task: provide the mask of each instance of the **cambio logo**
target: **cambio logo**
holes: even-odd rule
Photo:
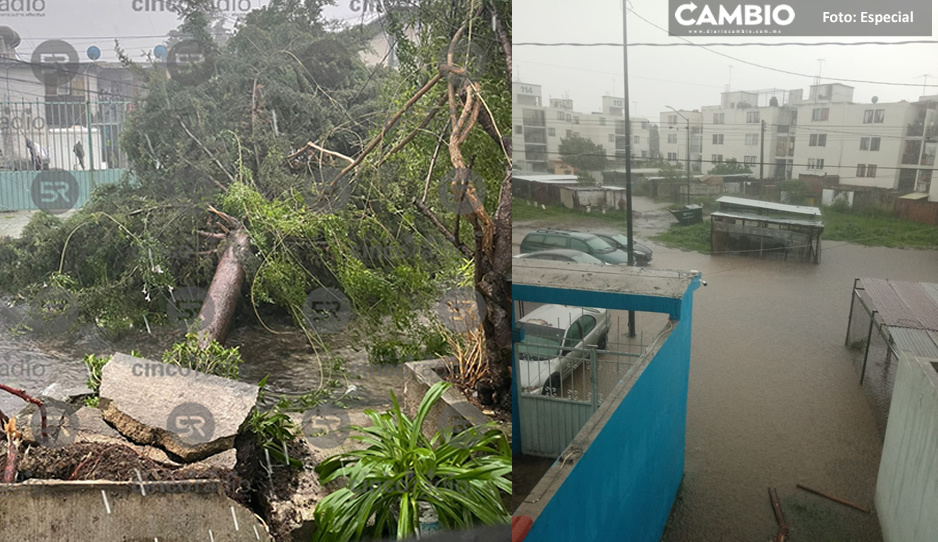
[[[762,25],[770,26],[774,24],[784,26],[790,25],[794,21],[795,13],[791,6],[784,4],[773,7],[769,4],[761,5],[738,4],[732,11],[728,11],[721,3],[714,14],[713,8],[705,4],[699,12],[697,4],[692,3],[679,5],[674,14],[676,21],[683,26],[689,26],[712,25],[716,26],[733,25],[745,26]]]
[[[27,16],[44,12],[46,5],[45,0],[0,0],[0,14],[4,14],[8,16]]]

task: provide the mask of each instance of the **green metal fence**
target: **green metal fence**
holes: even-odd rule
[[[0,211],[40,210],[38,198],[34,196],[33,186],[42,171],[0,171]],[[95,171],[69,171],[76,181],[77,187],[77,194],[68,194],[73,198],[78,198],[73,202],[69,199],[69,207],[78,209],[85,204],[94,188],[101,185],[115,183],[128,171],[124,169],[108,169]]]

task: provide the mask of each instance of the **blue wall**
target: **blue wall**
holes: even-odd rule
[[[692,298],[699,279],[695,280],[684,296],[680,320],[658,352],[536,520],[524,542],[614,541],[660,541],[683,475],[685,444],[686,416],[692,321]]]

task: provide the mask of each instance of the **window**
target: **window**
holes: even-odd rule
[[[606,118],[604,117],[600,117],[599,120],[599,124],[603,126],[607,125],[606,124]]]
[[[570,138],[572,134],[572,131],[570,130],[566,130],[566,138]]]
[[[746,122],[749,123],[756,123],[760,122],[760,112],[758,111],[750,111],[748,112],[747,113],[747,118]]]
[[[572,120],[572,115],[568,114],[566,114],[565,119],[568,123],[569,122]]]
[[[615,142],[615,135],[613,134],[608,134],[608,141],[611,142]]]
[[[812,110],[812,121],[824,121],[828,120],[829,116],[829,108],[816,108]]]
[[[521,125],[515,125],[515,132],[520,135],[523,134],[523,126]]]
[[[557,114],[557,119],[562,121],[565,120],[565,115],[562,111],[558,111]]]
[[[642,121],[641,124],[641,129],[645,130],[649,129],[649,122],[647,121]]]
[[[870,146],[870,137],[861,137],[860,142],[860,150],[869,150]]]
[[[757,163],[757,157],[755,156],[750,156],[746,155],[748,156],[744,156],[744,164],[747,165],[756,165]]]
[[[713,154],[711,157],[711,163],[722,163],[723,161],[723,155],[721,154]]]
[[[639,144],[640,142],[640,136],[636,135],[637,136],[633,136],[633,143],[635,144]]]
[[[573,119],[574,124],[579,124],[579,120],[580,120],[578,116],[574,116]]]
[[[745,144],[748,145],[755,145],[759,143],[759,134],[746,134],[745,139]]]
[[[870,150],[873,151],[879,151],[880,149],[880,144],[881,138],[879,137],[872,137],[870,140]]]
[[[641,153],[641,157],[643,158],[647,158],[647,152],[646,150],[642,150]]]
[[[724,124],[725,114],[723,113],[714,113],[713,116],[713,123],[716,124]]]
[[[826,146],[826,134],[811,134],[809,138],[809,146],[818,146],[822,147]]]
[[[878,109],[872,110],[865,110],[864,112],[863,123],[884,123],[884,109]]]
[[[548,135],[550,136],[554,136],[556,135],[555,130],[555,128],[551,127],[549,128],[548,129]]]
[[[873,164],[871,164],[867,166],[867,177],[875,177],[876,175],[877,166]]]
[[[713,134],[712,137],[712,144],[723,144],[724,142],[724,134]]]
[[[824,158],[819,159],[809,158],[807,162],[807,169],[811,170],[814,169],[824,169]]]
[[[671,125],[676,125],[677,123],[678,116],[676,115],[669,115],[668,118],[668,123]]]
[[[859,164],[857,165],[856,176],[859,177],[865,177],[866,175],[866,165],[864,164]]]
[[[667,159],[670,161],[674,161],[678,160],[678,156],[677,153],[673,152],[668,152],[667,155]]]
[[[668,143],[677,143],[677,134],[668,134]]]

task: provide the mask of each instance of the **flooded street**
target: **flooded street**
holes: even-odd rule
[[[651,268],[701,271],[709,285],[695,291],[686,442],[685,477],[663,540],[667,542],[714,540],[765,541],[774,538],[777,526],[767,494],[769,486],[777,489],[794,541],[882,541],[878,519],[795,488],[798,482],[866,507],[872,507],[883,438],[869,393],[873,386],[859,387],[858,354],[844,346],[854,277],[876,277],[912,281],[938,282],[938,251],[873,248],[826,240],[820,265],[736,256],[710,256],[646,243],[655,251]],[[525,232],[542,226],[529,221],[514,231],[516,250]],[[644,234],[650,229],[639,219],[635,230]],[[593,224],[583,224],[575,229],[588,230]]]

